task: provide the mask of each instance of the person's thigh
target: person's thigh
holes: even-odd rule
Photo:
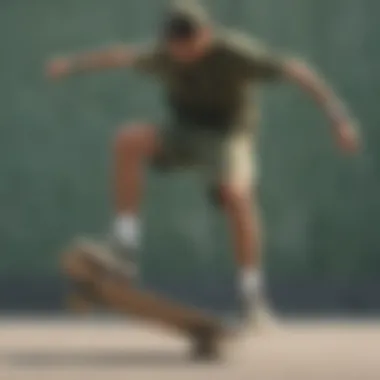
[[[230,187],[239,194],[243,195],[251,192],[252,186],[257,184],[258,178],[258,170],[256,152],[254,141],[252,133],[248,132],[240,132],[232,136],[226,143],[224,154],[225,155],[224,166],[221,170],[220,180],[222,184],[224,184]]]
[[[210,182],[217,188],[223,187],[228,188],[237,194],[245,195],[251,192],[253,184],[255,186],[258,179],[258,174],[254,141],[251,133],[247,131],[239,131],[228,136],[213,147],[213,158],[210,162],[207,171]],[[212,147],[210,143],[210,150]]]

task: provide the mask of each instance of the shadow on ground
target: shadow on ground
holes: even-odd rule
[[[152,367],[185,367],[203,364],[202,362],[193,360],[189,353],[181,351],[176,352],[170,351],[132,351],[124,352],[119,350],[117,351],[78,352],[72,351],[46,352],[17,352],[2,354],[1,361],[9,366],[26,369],[27,368],[63,368],[82,367],[105,368],[139,367],[143,368]]]

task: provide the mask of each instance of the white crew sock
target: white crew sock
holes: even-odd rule
[[[140,247],[141,236],[140,223],[138,219],[135,215],[127,214],[120,214],[116,219],[114,225],[114,233],[115,237],[120,243],[122,245],[127,248],[135,249]]]
[[[243,268],[241,272],[241,276],[240,281],[241,290],[244,296],[250,299],[261,296],[262,286],[263,288],[262,280],[262,276],[260,270],[256,269],[248,268]]]

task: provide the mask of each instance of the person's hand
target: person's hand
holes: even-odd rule
[[[63,57],[59,58],[55,58],[48,62],[46,70],[47,77],[52,80],[58,80],[63,78],[71,73],[72,63],[70,59],[68,58]]]
[[[359,150],[360,146],[360,139],[356,127],[350,120],[340,119],[334,121],[333,125],[336,139],[338,146],[345,152],[350,154],[355,153]]]

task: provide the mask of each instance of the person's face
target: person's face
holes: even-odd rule
[[[196,61],[204,56],[207,52],[210,46],[211,42],[211,34],[208,29],[204,29],[197,32],[193,37],[185,39],[181,39],[173,40],[167,42],[167,48],[169,53],[173,59],[180,62],[189,63]]]

